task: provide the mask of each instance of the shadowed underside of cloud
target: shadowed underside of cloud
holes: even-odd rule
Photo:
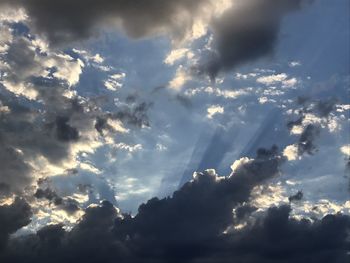
[[[255,160],[244,158],[234,163],[232,175],[225,177],[220,177],[212,170],[196,173],[193,180],[187,183],[171,197],[162,199],[154,198],[139,207],[138,214],[134,217],[122,213],[106,200],[97,206],[90,206],[85,210],[85,214],[74,228],[68,232],[60,225],[50,225],[42,228],[35,234],[8,239],[8,234],[29,222],[17,224],[5,233],[6,246],[0,253],[0,259],[5,262],[209,262],[306,262],[346,262],[349,258],[346,253],[350,248],[348,233],[350,226],[350,218],[339,214],[326,216],[322,220],[310,221],[305,219],[299,220],[290,218],[291,207],[287,206],[270,208],[265,216],[246,221],[246,228],[233,228],[237,223],[241,223],[253,213],[254,208],[245,209],[241,205],[248,201],[253,187],[278,174],[280,164],[283,160],[275,147],[270,150],[260,149]],[[244,209],[240,216],[234,217],[232,212],[234,208]],[[0,212],[9,208],[2,206]],[[8,218],[8,214],[4,214],[3,218]]]
[[[6,243],[8,239],[10,234],[12,234],[22,227],[28,225],[30,222],[30,218],[32,214],[29,204],[22,199],[16,198],[11,205],[6,205],[0,206],[0,226],[1,224],[0,233],[0,251]]]
[[[53,44],[83,39],[95,34],[100,26],[109,25],[117,25],[123,28],[130,37],[138,38],[153,35],[157,33],[167,33],[181,38],[192,25],[194,23],[194,19],[206,5],[211,3],[211,0],[169,0],[165,1],[161,0],[135,0],[131,1],[127,0],[116,0],[88,1],[80,0],[76,1],[62,0],[57,1],[35,0],[16,0],[12,1],[2,0],[4,4],[21,6],[25,8],[35,27],[38,31],[45,34]]]
[[[245,1],[238,0],[233,2],[233,7],[224,12],[223,16],[213,21],[213,28],[215,48],[211,53],[204,64],[199,66],[197,70],[201,73],[207,73],[213,80],[219,72],[230,70],[241,64],[248,62],[273,53],[277,42],[280,25],[283,17],[290,12],[297,10],[301,7],[303,0],[282,0],[278,1],[270,0],[251,0]]]
[[[193,32],[193,27],[198,21],[206,23],[208,27],[212,32],[214,37],[214,47],[209,52],[210,56],[203,56],[199,65],[192,68],[196,74],[205,74],[214,79],[219,72],[229,70],[241,64],[273,53],[278,37],[279,30],[282,19],[286,14],[299,9],[305,0],[226,0],[233,5],[219,16],[214,12],[216,1],[210,0],[151,0],[145,1],[141,0],[127,1],[129,0],[76,1],[62,0],[56,1],[34,0],[1,0],[6,5],[19,6],[24,7],[35,29],[50,40],[52,45],[63,44],[88,38],[94,35],[104,26],[116,26],[122,29],[132,38],[147,37],[157,35],[166,35],[175,40],[181,40]],[[220,9],[225,9],[223,5]]]
[[[68,198],[64,199],[58,195],[55,191],[49,188],[41,189],[43,188],[38,188],[34,195],[37,199],[45,199],[54,204],[54,205],[70,214],[73,214],[79,210],[78,202],[76,200]]]

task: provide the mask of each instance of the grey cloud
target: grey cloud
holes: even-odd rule
[[[63,144],[60,140],[63,138],[53,136],[47,129],[45,118],[49,118],[47,112],[42,112],[22,106],[17,100],[7,101],[2,100],[4,105],[9,108],[9,112],[0,116],[0,142],[2,145],[0,152],[2,171],[0,178],[0,182],[8,185],[12,192],[20,192],[26,186],[32,182],[32,168],[28,163],[40,156],[44,156],[52,163],[58,164],[69,155],[69,145]]]
[[[148,114],[149,109],[151,108],[153,104],[145,102],[138,103],[134,102],[135,103],[127,104],[122,106],[117,110],[115,112],[111,113],[102,114],[96,118],[95,124],[94,126],[97,131],[102,135],[104,134],[104,131],[114,131],[114,129],[108,122],[108,120],[117,120],[121,121],[126,124],[127,124],[141,128],[144,126],[149,127],[150,125]]]
[[[205,243],[211,244],[233,221],[232,208],[248,200],[253,187],[262,183],[267,179],[278,175],[282,160],[274,146],[271,150],[259,149],[256,159],[240,163],[235,171],[228,177],[219,177],[213,169],[198,173],[192,181],[187,183],[170,197],[162,199],[154,198],[141,205],[136,216],[122,215],[107,201],[102,202],[100,206],[87,207],[85,214],[78,224],[69,232],[62,234],[60,226],[54,227],[48,231],[37,232],[39,236],[30,236],[23,239],[23,243],[16,239],[12,240],[4,257],[17,257],[11,253],[11,249],[22,250],[17,259],[21,263],[21,256],[26,255],[28,243],[35,242],[37,250],[23,259],[29,262],[40,260],[49,262],[62,261],[72,262],[82,260],[89,262],[95,262],[99,261],[108,262],[119,259],[123,261],[138,262],[177,261],[182,259],[186,262],[202,254],[201,249]],[[55,245],[59,244],[58,249],[53,250],[48,257],[38,258],[37,255],[46,255],[47,246],[42,245],[42,232],[54,235]],[[41,196],[55,197],[51,190]],[[46,236],[44,240],[52,239]],[[96,239],[102,242],[95,243]]]
[[[298,191],[296,194],[292,195],[288,198],[289,202],[299,201],[302,200],[303,196],[303,192],[302,191]]]
[[[185,31],[190,29],[196,16],[204,6],[203,5],[211,2],[208,0],[170,0],[166,1],[160,0],[137,0],[131,1],[125,0],[79,1],[73,1],[63,0],[51,2],[43,0],[2,0],[3,3],[18,6],[23,6],[28,13],[36,29],[47,36],[51,42],[55,44],[59,43],[87,38],[96,33],[96,28],[103,25],[119,24],[128,35],[137,38],[143,37],[167,31],[177,38],[182,38],[186,32]],[[181,19],[178,17],[182,14]]]
[[[66,43],[87,38],[95,34],[100,26],[118,24],[130,37],[137,38],[151,36],[155,34],[166,34],[175,39],[181,39],[191,30],[194,23],[205,9],[208,11],[215,1],[209,0],[150,0],[146,1],[138,0],[130,1],[126,0],[80,1],[73,1],[63,0],[52,2],[41,0],[16,0],[12,1],[2,0],[7,4],[22,6],[26,9],[36,29],[48,37],[52,44]],[[219,72],[229,70],[239,65],[273,53],[277,42],[280,25],[283,18],[286,14],[299,9],[306,0],[237,0],[233,2],[233,7],[225,11],[223,15],[208,22],[213,33],[215,46],[208,57],[203,58],[203,62],[193,68],[195,73],[207,74],[214,79]]]
[[[149,102],[142,102],[138,103],[134,103],[130,105],[127,105],[127,107],[123,107],[117,111],[112,114],[112,118],[114,118],[125,122],[126,123],[140,127],[145,126],[149,127],[150,126],[150,122],[147,114],[149,110],[153,105],[153,103]]]
[[[247,204],[243,204],[245,205],[238,206],[234,211],[234,219],[237,223],[241,223],[244,222],[245,219],[255,211],[259,208],[257,208]]]
[[[303,107],[299,112],[299,117],[294,121],[289,121],[287,124],[288,129],[291,130],[296,126],[303,126],[303,121],[305,120],[306,114],[310,113],[314,114],[318,117],[327,121],[331,113],[334,112],[337,100],[335,99],[331,99],[321,100],[313,102],[312,100],[305,98],[298,97],[297,103]],[[316,123],[311,123],[305,126],[298,140],[297,147],[298,145],[298,155],[300,156],[306,153],[311,155],[317,150],[317,146],[315,145],[315,141],[319,136],[321,132],[321,126]]]
[[[197,69],[198,73],[203,73],[208,74],[213,80],[219,72],[230,70],[242,64],[273,53],[278,39],[279,30],[281,22],[284,16],[290,12],[300,9],[304,0],[282,0],[278,1],[270,0],[238,0],[233,2],[233,7],[225,12],[222,16],[214,21],[212,26],[214,37],[214,51],[210,53],[208,57],[203,60],[203,65],[199,65]]]
[[[288,129],[291,130],[294,126],[298,126],[301,125],[304,119],[304,116],[299,117],[296,121],[289,121],[287,124]]]
[[[79,138],[79,133],[77,129],[73,127],[68,124],[69,120],[69,118],[68,117],[58,116],[57,115],[55,123],[56,127],[56,134],[58,139],[65,142],[73,141],[77,141]]]
[[[25,38],[16,38],[10,46],[4,58],[4,59],[9,65],[11,69],[11,76],[15,81],[18,80],[18,77],[27,76],[38,70],[36,69],[41,67],[39,62],[34,59],[36,54],[35,50],[29,48],[30,44],[29,40]]]
[[[321,100],[317,102],[315,107],[318,112],[321,118],[322,117],[328,117],[332,111],[333,112],[335,109],[335,108],[337,101],[336,99],[330,99],[326,100]]]
[[[1,224],[0,233],[0,253],[3,248],[6,244],[8,240],[10,235],[16,231],[24,226],[28,225],[30,222],[30,218],[32,214],[31,209],[27,202],[17,197],[11,205],[6,205],[0,206],[0,226]]]
[[[39,239],[42,246],[47,248],[52,247],[56,247],[60,245],[62,240],[65,235],[66,234],[62,224],[57,224],[59,225],[51,225],[45,226],[39,230],[38,229],[37,235],[38,239]]]
[[[320,127],[316,125],[310,124],[306,126],[306,127],[300,136],[298,144],[298,153],[300,156],[304,154],[304,153],[313,154],[316,149],[317,149],[314,143],[314,141],[318,136],[320,133]]]
[[[96,120],[95,124],[95,128],[102,136],[103,134],[103,130],[107,129],[111,129],[111,127],[109,127],[107,122],[107,118],[99,117]]]
[[[55,205],[58,209],[61,209],[65,211],[70,214],[73,214],[81,209],[78,207],[78,202],[70,198],[65,198],[65,199],[59,196],[55,191],[48,187],[44,189],[38,188],[34,195],[37,199],[45,199],[49,201]]]
[[[135,217],[125,214],[121,214],[106,200],[98,206],[89,207],[77,225],[70,231],[64,231],[62,225],[45,226],[35,234],[10,240],[6,250],[0,253],[0,258],[6,262],[134,262],[139,263],[162,262],[214,262],[218,263],[235,262],[259,263],[263,262],[306,263],[314,260],[323,263],[335,262],[340,263],[348,262],[350,246],[348,232],[350,228],[350,217],[339,214],[326,216],[320,220],[310,221],[306,219],[297,220],[290,217],[291,206],[271,207],[265,215],[257,218],[242,229],[228,228],[227,233],[222,232],[233,223],[244,222],[245,217],[251,215],[256,209],[245,205],[238,207],[240,221],[234,222],[237,217],[233,217],[232,209],[248,197],[252,186],[264,178],[255,178],[259,174],[251,175],[238,172],[227,178],[218,180],[217,176],[209,171],[197,175],[194,181],[187,183],[171,197],[160,199],[155,198],[140,206],[138,213]],[[249,186],[241,188],[248,183]]]
[[[103,118],[108,113],[103,110],[101,105],[92,98],[84,98],[74,94],[70,82],[78,81],[81,70],[80,62],[63,53],[49,50],[44,54],[36,47],[28,36],[12,35],[13,39],[8,43],[9,50],[0,54],[1,71],[0,88],[0,104],[5,110],[0,113],[0,163],[3,170],[0,174],[1,194],[3,196],[13,193],[21,194],[25,188],[33,183],[35,177],[44,176],[51,176],[52,171],[40,166],[44,161],[62,168],[67,163],[71,164],[73,169],[77,163],[76,155],[82,145],[89,147],[94,144],[92,140],[100,140],[96,133],[95,124],[96,119]],[[147,111],[149,104],[141,103],[125,109],[121,109],[115,113],[120,121],[139,127],[143,125],[149,125]],[[53,70],[51,66],[55,67],[54,72],[49,76],[47,72]],[[68,76],[73,70],[72,79]],[[33,92],[29,95],[20,93]],[[40,175],[43,171],[47,174]]]

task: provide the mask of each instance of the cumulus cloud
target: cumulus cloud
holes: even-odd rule
[[[139,207],[138,213],[133,217],[127,214],[123,214],[110,203],[104,200],[100,205],[92,205],[85,210],[85,214],[72,230],[66,231],[61,224],[45,226],[35,234],[13,238],[7,241],[6,249],[0,253],[0,259],[10,262],[75,262],[79,261],[88,262],[179,262],[224,262],[241,261],[253,263],[274,261],[283,262],[307,262],[311,259],[320,262],[347,262],[350,246],[347,233],[350,227],[350,217],[341,214],[329,215],[320,220],[294,219],[290,216],[291,210],[290,206],[272,207],[263,215],[252,217],[256,209],[246,204],[254,187],[262,183],[267,179],[277,175],[282,161],[275,146],[271,150],[260,149],[255,159],[243,159],[235,163],[231,175],[227,177],[218,176],[214,169],[195,173],[194,178],[171,196],[163,199],[154,198]],[[232,227],[237,223],[243,223],[241,227]]]
[[[85,214],[80,222],[67,234],[73,246],[78,245],[78,253],[73,256],[81,257],[83,252],[89,247],[93,248],[96,244],[93,240],[104,240],[111,245],[115,242],[125,242],[129,239],[134,242],[136,255],[142,252],[146,247],[155,245],[160,246],[179,246],[196,243],[202,240],[210,239],[221,233],[232,222],[232,207],[248,200],[252,188],[267,179],[278,175],[282,160],[274,147],[270,150],[260,149],[256,158],[236,165],[235,169],[229,177],[219,177],[214,170],[195,173],[192,181],[186,184],[171,197],[163,199],[154,198],[139,207],[138,214],[133,218],[127,215],[122,215],[108,202],[104,202],[99,206],[92,206],[86,209]],[[34,196],[38,198],[45,198],[61,205],[63,201],[52,189],[39,189]],[[155,257],[155,251],[151,249],[148,256]],[[40,230],[37,235],[43,234],[47,230]],[[86,243],[86,240],[91,240],[91,243]],[[98,260],[104,259],[99,255]],[[111,256],[108,252],[107,259]],[[120,248],[116,249],[121,253]]]
[[[208,107],[207,112],[207,118],[212,119],[214,115],[221,114],[225,113],[224,112],[224,108],[222,106],[218,105],[210,105],[212,106]]]
[[[212,79],[216,77],[219,72],[229,70],[236,67],[241,64],[273,53],[278,37],[279,30],[282,19],[287,13],[300,9],[303,0],[284,0],[280,1],[266,0],[238,0],[233,2],[232,7],[224,12],[220,18],[214,20],[212,27],[214,36],[214,50],[204,64],[199,66],[199,73],[207,73]]]
[[[28,15],[30,22],[38,32],[47,37],[52,44],[59,44],[88,38],[96,34],[102,26],[115,26],[122,29],[132,38],[139,38],[162,34],[167,36],[176,41],[183,40],[187,38],[195,39],[206,34],[208,30],[213,33],[213,45],[210,50],[210,56],[201,58],[198,66],[193,67],[197,73],[207,74],[214,79],[219,72],[229,70],[241,64],[272,53],[277,41],[281,21],[285,15],[300,8],[303,0],[284,0],[280,1],[266,0],[223,0],[219,1],[207,0],[170,0],[130,1],[120,0],[116,1],[106,0],[97,2],[76,1],[72,2],[65,0],[55,1],[55,3],[39,0],[2,0],[2,4],[6,6],[22,7]],[[186,55],[191,59],[194,55],[185,48],[179,48],[170,53],[165,60],[167,64],[172,65],[177,60]]]
[[[0,252],[7,242],[9,238],[10,234],[12,234],[24,226],[28,225],[30,221],[30,218],[32,214],[31,209],[29,205],[24,199],[16,198],[12,204],[0,206],[0,222],[1,226],[0,233]]]
[[[80,209],[78,205],[78,202],[73,199],[69,198],[64,199],[61,197],[53,190],[48,187],[44,189],[40,188],[37,189],[34,195],[37,199],[45,199],[52,203],[60,209],[64,210],[65,211],[69,214],[73,214],[77,212]]]
[[[86,97],[79,96],[74,88],[79,81],[85,64],[81,59],[73,57],[60,50],[49,48],[41,38],[25,34],[17,34],[12,25],[0,20],[1,28],[7,32],[0,40],[0,44],[3,48],[0,54],[0,153],[0,160],[2,171],[0,175],[1,195],[23,194],[37,178],[65,174],[68,169],[87,168],[87,165],[78,160],[81,154],[90,154],[106,143],[110,145],[115,144],[115,133],[128,132],[124,125],[141,127],[149,125],[147,111],[150,107],[148,103],[133,104],[129,106],[113,108],[114,112],[105,111],[99,101]],[[94,60],[100,63],[101,59],[95,56]],[[89,170],[94,172],[94,168]]]
[[[37,31],[42,33],[47,36],[50,41],[55,44],[59,43],[87,38],[96,33],[101,26],[118,26],[123,29],[126,33],[132,37],[137,38],[164,33],[170,34],[174,38],[181,39],[192,30],[195,19],[211,5],[215,1],[207,0],[173,0],[167,1],[157,0],[145,1],[105,0],[97,2],[95,1],[72,1],[63,0],[52,2],[37,0],[31,0],[27,1],[19,0],[12,1],[2,0],[2,4],[23,7],[26,11]]]

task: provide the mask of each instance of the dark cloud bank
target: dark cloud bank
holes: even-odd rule
[[[218,177],[212,169],[196,174],[193,181],[187,183],[171,197],[162,199],[154,198],[139,207],[138,214],[134,217],[119,212],[113,205],[106,201],[97,206],[87,208],[83,217],[71,231],[66,231],[61,224],[45,226],[35,234],[12,238],[8,235],[29,222],[30,208],[24,201],[17,199],[13,205],[0,207],[2,245],[0,255],[1,262],[148,262],[296,262],[348,262],[350,246],[349,240],[350,218],[344,215],[328,215],[321,220],[295,220],[290,217],[291,206],[272,207],[261,217],[250,217],[255,209],[243,204],[249,200],[251,189],[268,179],[279,175],[279,166],[284,161],[275,147],[270,150],[259,149],[256,159],[241,163],[229,177]],[[236,229],[232,226],[245,221],[248,225],[242,229]],[[236,208],[236,213],[231,212]]]
[[[203,13],[205,9],[211,8],[215,1],[209,0],[128,0],[77,1],[61,0],[56,1],[38,0],[1,0],[4,4],[24,7],[28,13],[34,28],[40,33],[46,36],[53,45],[63,44],[88,38],[96,34],[101,26],[116,25],[121,28],[132,38],[139,38],[163,34],[167,35],[174,39],[182,39],[191,30],[194,23]],[[201,64],[193,68],[196,73],[209,75],[212,79],[216,77],[219,72],[230,70],[241,64],[273,53],[278,39],[280,25],[284,16],[292,11],[299,10],[304,3],[311,1],[303,0],[235,0],[232,7],[225,11],[222,16],[209,20],[209,25],[214,37],[214,48],[208,56],[204,56]]]

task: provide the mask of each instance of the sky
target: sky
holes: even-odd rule
[[[347,0],[71,0],[0,0],[0,262],[190,262],[332,262],[341,263],[350,261],[350,7]]]

